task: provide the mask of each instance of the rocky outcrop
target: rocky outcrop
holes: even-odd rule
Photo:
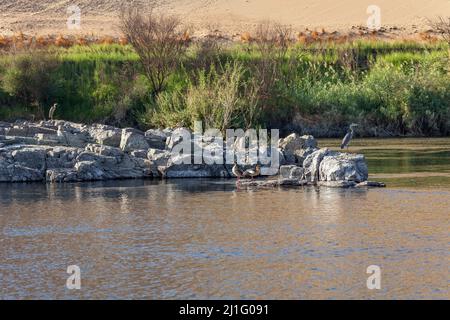
[[[231,177],[230,172],[225,164],[218,164],[214,163],[213,159],[204,159],[203,163],[199,164],[193,163],[191,155],[180,155],[178,156],[171,157],[168,161],[166,166],[159,166],[158,169],[164,178],[204,178],[208,177],[217,178],[227,178]]]
[[[156,149],[150,148],[147,153],[147,158],[158,167],[165,167],[171,157],[171,152],[163,150]]]
[[[103,145],[114,147],[119,147],[121,143],[122,134],[122,130],[114,127],[105,125],[98,124],[90,127],[83,132],[87,132],[94,142],[98,144]]]
[[[305,171],[305,176],[308,181],[314,182],[319,181],[319,172],[320,164],[324,157],[328,154],[334,153],[333,152],[326,148],[324,148],[316,151],[307,156],[303,163],[304,173]]]
[[[297,164],[301,165],[307,156],[317,150],[317,142],[313,136],[308,135],[300,136],[294,133],[284,138],[279,140],[279,147],[284,155],[285,163],[288,164]]]
[[[319,171],[319,181],[352,181],[357,183],[367,181],[368,177],[368,168],[364,156],[360,154],[339,153],[335,154],[329,154],[324,156],[320,164]]]
[[[162,150],[166,149],[165,148],[167,139],[171,136],[171,132],[172,131],[168,130],[151,129],[145,132],[145,137],[148,144],[150,148]]]
[[[281,178],[290,179],[303,179],[304,175],[304,168],[296,165],[285,165],[280,167],[280,176]]]
[[[132,149],[134,145],[147,147],[136,142],[136,132],[130,135],[128,130],[125,131],[124,143],[127,153],[118,148],[122,139],[122,130],[110,126],[100,125],[94,125],[90,126],[62,121],[43,121],[39,123],[18,122],[12,125],[1,123],[2,132],[6,135],[0,135],[0,182],[20,182],[37,181],[60,182],[154,177],[159,175],[156,166],[147,157],[147,149]]]
[[[368,180],[368,170],[364,155],[356,154],[342,153],[324,148],[311,153],[304,161],[303,164],[306,179],[311,182],[325,182],[348,181],[354,182],[355,184]]]
[[[33,181],[62,182],[134,178],[162,177],[167,178],[225,178],[232,177],[232,164],[226,164],[227,154],[226,144],[206,135],[195,141],[191,132],[185,128],[159,130],[154,129],[144,132],[131,128],[121,129],[101,124],[87,125],[57,120],[36,123],[26,122],[7,123],[0,121],[0,182]],[[348,154],[326,149],[318,149],[316,140],[311,136],[302,136],[292,134],[280,140],[278,147],[267,152],[277,152],[280,161],[273,169],[271,164],[261,165],[261,175],[273,176],[280,173],[279,179],[260,181],[241,181],[245,186],[296,186],[308,184],[324,185],[334,187],[362,187],[383,186],[375,182],[367,182],[368,174],[367,166],[363,155]],[[232,146],[234,152],[244,154],[245,160],[253,164],[240,166],[244,169],[253,168],[258,159],[258,146],[246,146],[246,138],[238,138]],[[187,145],[192,151],[201,149],[201,159],[197,154],[177,155],[174,148],[184,139],[191,139]]]
[[[94,145],[88,145],[85,149],[66,147],[32,146],[19,147],[15,149],[0,150],[0,182],[31,181],[66,182],[115,179],[152,177],[157,174],[157,170],[149,160],[133,157],[116,148],[106,146]]]
[[[145,137],[144,133],[139,130],[132,128],[125,128],[127,129],[122,129],[121,141],[120,142],[120,147],[123,151],[128,152],[137,149],[146,149],[150,148]]]

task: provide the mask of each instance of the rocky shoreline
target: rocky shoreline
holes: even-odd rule
[[[183,128],[161,130],[153,129],[144,132],[131,128],[122,129],[100,124],[88,125],[59,120],[38,122],[19,122],[14,123],[0,122],[0,182],[27,182],[38,181],[51,183],[140,178],[232,178],[231,165],[211,163],[207,161],[201,164],[179,164],[172,156],[172,150],[177,144],[177,131],[187,130]],[[282,186],[299,186],[309,184],[339,187],[368,186],[384,186],[374,182],[368,182],[368,169],[363,155],[336,152],[325,148],[319,149],[313,136],[299,136],[294,133],[279,141],[277,150],[280,157],[280,169],[269,173],[264,167],[261,174],[273,177],[254,181],[240,181],[243,186],[269,187]],[[202,148],[213,153],[219,146],[213,142],[203,138],[200,143]],[[237,140],[233,147],[236,151],[242,147]]]

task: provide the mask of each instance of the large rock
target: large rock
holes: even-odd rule
[[[72,147],[83,148],[88,142],[88,138],[87,134],[79,131],[67,129],[67,127],[60,125],[58,128],[57,135],[62,144],[68,146]]]
[[[204,163],[200,164],[193,164],[191,155],[179,155],[170,158],[166,166],[162,166],[158,167],[163,177],[168,178],[221,178],[227,178],[231,176],[229,172],[224,164],[208,164]]]
[[[305,173],[306,180],[313,182],[324,181],[350,181],[358,183],[361,182],[366,181],[368,177],[368,168],[364,156],[359,154],[342,153],[324,148],[310,154],[304,161],[303,166]]]
[[[147,154],[147,158],[153,162],[157,167],[163,166],[167,166],[168,161],[171,157],[171,152],[157,149],[149,149]]]
[[[15,145],[0,149],[0,181],[4,182],[29,181],[37,181],[62,182],[96,180],[155,177],[159,175],[157,168],[150,160],[135,157],[124,152],[118,148],[93,144],[88,144],[85,149],[62,146],[55,147],[47,146],[31,146]]]
[[[14,150],[11,154],[14,160],[14,163],[23,167],[35,169],[43,172],[46,167],[46,155],[47,151],[45,148],[37,147],[26,147],[19,150]]]
[[[41,170],[25,167],[21,165],[15,164],[3,165],[2,161],[0,161],[0,182],[34,182],[43,180],[43,175]]]
[[[317,150],[317,142],[313,136],[308,135],[300,136],[294,133],[284,138],[279,140],[279,147],[284,155],[286,164],[297,164],[301,165],[306,157],[313,152]]]
[[[152,177],[157,173],[157,169],[149,160],[137,158],[124,153],[120,149],[112,147],[91,144],[86,147],[86,150],[79,153],[75,160],[73,167],[64,169],[59,168],[47,170],[46,176],[46,180],[50,182],[90,181],[97,180],[123,179],[132,178],[145,178]]]
[[[55,147],[47,151],[46,158],[46,165],[47,171],[50,169],[65,169],[72,168],[78,155],[81,151],[80,149],[76,148],[59,147]]]
[[[121,138],[120,147],[123,151],[128,152],[139,149],[148,149],[149,145],[145,137],[144,133],[136,129],[130,128],[125,128],[127,129],[122,129],[122,133]]]
[[[280,176],[281,178],[290,179],[302,179],[304,174],[304,170],[303,167],[300,167],[296,165],[285,165],[280,167]]]
[[[145,137],[148,144],[150,148],[158,149],[162,150],[165,149],[166,142],[167,138],[171,135],[167,132],[162,130],[156,129],[150,129],[145,132]]]
[[[98,144],[114,147],[120,147],[122,136],[122,130],[111,126],[106,125],[96,124],[89,128],[88,129],[89,134],[93,141]]]
[[[319,181],[353,181],[357,183],[365,181],[368,179],[368,169],[364,156],[360,154],[339,153],[337,154],[329,154],[324,156],[320,164],[319,171]]]
[[[183,141],[183,137],[184,138],[192,137],[192,132],[188,129],[183,127],[173,130],[171,133],[167,138],[166,140],[166,144],[165,149],[169,151],[172,151],[174,147],[178,144]]]
[[[15,182],[38,181],[43,181],[46,167],[46,148],[37,146],[27,146],[25,147],[17,147],[9,149],[1,149],[0,154],[0,182]]]
[[[338,153],[332,151],[327,148],[323,148],[316,151],[307,156],[303,163],[304,172],[305,176],[306,179],[311,182],[315,182],[319,181],[319,170],[321,162],[326,155],[332,154],[334,155]]]

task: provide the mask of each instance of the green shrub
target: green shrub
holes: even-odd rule
[[[252,45],[238,45],[220,48],[192,46],[182,62],[182,67],[172,71],[165,81],[165,89],[154,97],[152,87],[143,70],[138,56],[130,46],[106,45],[52,49],[57,56],[44,51],[31,57],[30,53],[0,55],[0,120],[31,119],[35,115],[42,118],[46,112],[41,110],[58,101],[57,118],[82,122],[102,122],[120,126],[160,127],[191,126],[195,120],[203,120],[205,125],[219,128],[240,127],[294,128],[319,135],[341,135],[350,122],[361,123],[359,133],[370,135],[386,134],[445,135],[450,134],[450,65],[447,47],[441,44],[425,45],[414,43],[394,43],[363,42],[343,45],[334,44],[290,47],[287,52],[268,64],[280,69],[270,74],[270,68],[265,69],[270,77],[261,90],[262,74],[255,71],[264,61],[261,50]],[[301,121],[308,121],[306,127]]]
[[[20,54],[13,56],[6,61],[5,70],[1,80],[3,90],[10,95],[15,97],[19,104],[36,106],[38,117],[45,118],[45,107],[51,103],[50,97],[55,90],[54,79],[54,74],[60,63],[58,58],[54,55],[44,51],[38,51],[25,54]]]
[[[167,126],[172,127],[182,125],[192,127],[195,121],[199,120],[203,122],[205,127],[217,128],[222,131],[228,128],[245,126],[250,127],[255,124],[256,116],[256,110],[258,103],[257,88],[253,82],[245,80],[245,70],[241,63],[236,62],[223,65],[218,71],[213,65],[208,72],[200,70],[196,76],[195,81],[190,82],[184,92],[178,90],[171,93],[163,92],[156,98],[156,106],[150,108],[143,118],[145,124],[162,127]]]

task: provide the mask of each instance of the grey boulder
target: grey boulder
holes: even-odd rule
[[[317,150],[317,142],[313,136],[308,135],[300,136],[294,133],[284,138],[279,140],[279,147],[284,155],[286,164],[297,164],[301,165],[306,157],[313,152]]]
[[[149,145],[145,137],[144,133],[139,130],[132,128],[124,128],[126,129],[122,129],[121,139],[120,143],[120,147],[122,151],[129,152],[138,149],[148,149]]]
[[[302,179],[304,174],[304,170],[302,167],[295,165],[285,165],[280,167],[280,177],[286,179]]]
[[[353,181],[357,183],[365,181],[368,179],[368,168],[364,156],[360,154],[339,153],[337,154],[329,154],[324,156],[320,164],[319,171],[319,181]]]
[[[166,166],[158,167],[159,170],[164,178],[227,178],[231,176],[229,172],[224,164],[207,164],[204,162],[200,164],[193,164],[191,155],[178,155],[170,158]]]

